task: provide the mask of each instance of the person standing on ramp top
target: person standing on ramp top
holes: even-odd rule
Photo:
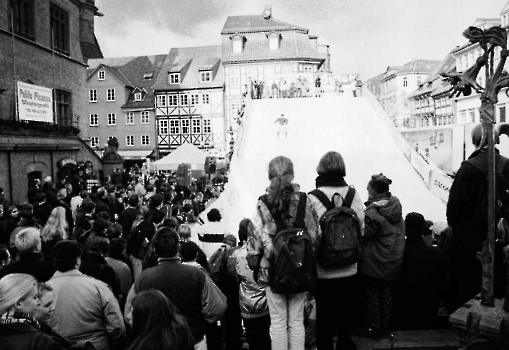
[[[281,117],[280,117],[273,122],[279,124],[277,135],[278,139],[281,133],[283,133],[287,139],[288,134],[287,130],[288,120],[284,115],[285,114],[281,114]]]

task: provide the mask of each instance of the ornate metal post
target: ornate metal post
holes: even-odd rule
[[[462,33],[473,44],[478,43],[485,53],[476,60],[474,65],[463,73],[442,74],[453,86],[449,97],[461,95],[470,96],[472,89],[481,94],[480,116],[483,127],[483,135],[481,143],[481,147],[487,144],[488,152],[487,172],[488,182],[488,225],[487,238],[484,242],[482,251],[477,253],[482,265],[481,304],[485,306],[494,306],[494,273],[496,220],[495,213],[496,198],[495,187],[495,135],[494,131],[495,117],[495,106],[498,101],[497,97],[500,89],[509,86],[509,74],[503,70],[509,52],[507,50],[507,34],[504,28],[496,27],[484,30],[476,27],[470,27]],[[485,70],[485,88],[481,87],[476,81],[477,76],[483,66]],[[495,69],[494,64],[497,46],[500,48],[500,59]]]

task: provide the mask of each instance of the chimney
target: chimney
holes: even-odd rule
[[[267,20],[272,18],[272,5],[265,5],[265,8],[263,12],[264,19],[266,19]]]

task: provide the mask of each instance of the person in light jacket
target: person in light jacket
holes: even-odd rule
[[[305,334],[304,327],[304,309],[305,293],[279,294],[273,292],[268,284],[271,271],[269,261],[273,248],[272,241],[277,231],[277,226],[274,220],[276,215],[283,219],[288,227],[292,227],[296,219],[297,210],[300,199],[299,185],[292,183],[294,176],[293,162],[285,156],[278,156],[269,162],[268,172],[270,185],[267,189],[267,199],[269,207],[260,199],[258,200],[255,214],[252,221],[255,229],[255,236],[248,239],[248,257],[251,267],[257,266],[258,270],[255,274],[259,283],[266,288],[266,292],[271,320],[270,332],[272,343],[272,350],[304,349]],[[314,245],[319,228],[318,218],[309,200],[306,200],[304,222],[306,230],[309,234]],[[253,260],[258,260],[259,264],[254,264]]]
[[[379,339],[388,335],[388,327],[392,306],[392,290],[394,281],[398,279],[402,265],[405,246],[405,225],[402,213],[402,207],[399,199],[389,192],[389,185],[393,182],[383,174],[373,175],[367,186],[369,198],[366,203],[365,220],[365,229],[363,235],[363,247],[361,259],[359,263],[359,269],[365,277],[366,299],[366,316],[367,328],[360,330],[359,335],[375,339]]]
[[[357,349],[351,338],[353,331],[353,321],[356,310],[356,305],[355,301],[358,290],[357,271],[357,263],[337,268],[326,269],[317,263],[318,283],[315,293],[316,309],[316,339],[319,350],[333,350],[333,336],[336,330],[337,336],[336,349]],[[340,153],[331,151],[324,154],[320,160],[317,169],[318,176],[315,183],[317,189],[322,192],[338,207],[342,205],[348,191],[349,187],[344,179],[346,172],[344,160]],[[364,205],[360,196],[356,190],[351,207],[356,212],[361,228],[364,221]],[[309,198],[320,219],[327,209],[319,199],[311,193]],[[321,239],[321,233],[317,240]]]

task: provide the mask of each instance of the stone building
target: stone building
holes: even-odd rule
[[[0,0],[0,170],[0,186],[4,189],[7,199],[13,202],[26,200],[29,182],[36,178],[70,176],[77,172],[76,167],[79,162],[88,162],[96,172],[102,168],[100,159],[78,135],[85,121],[85,102],[82,97],[85,93],[86,62],[89,58],[103,57],[94,34],[94,16],[99,15],[94,0]]]

